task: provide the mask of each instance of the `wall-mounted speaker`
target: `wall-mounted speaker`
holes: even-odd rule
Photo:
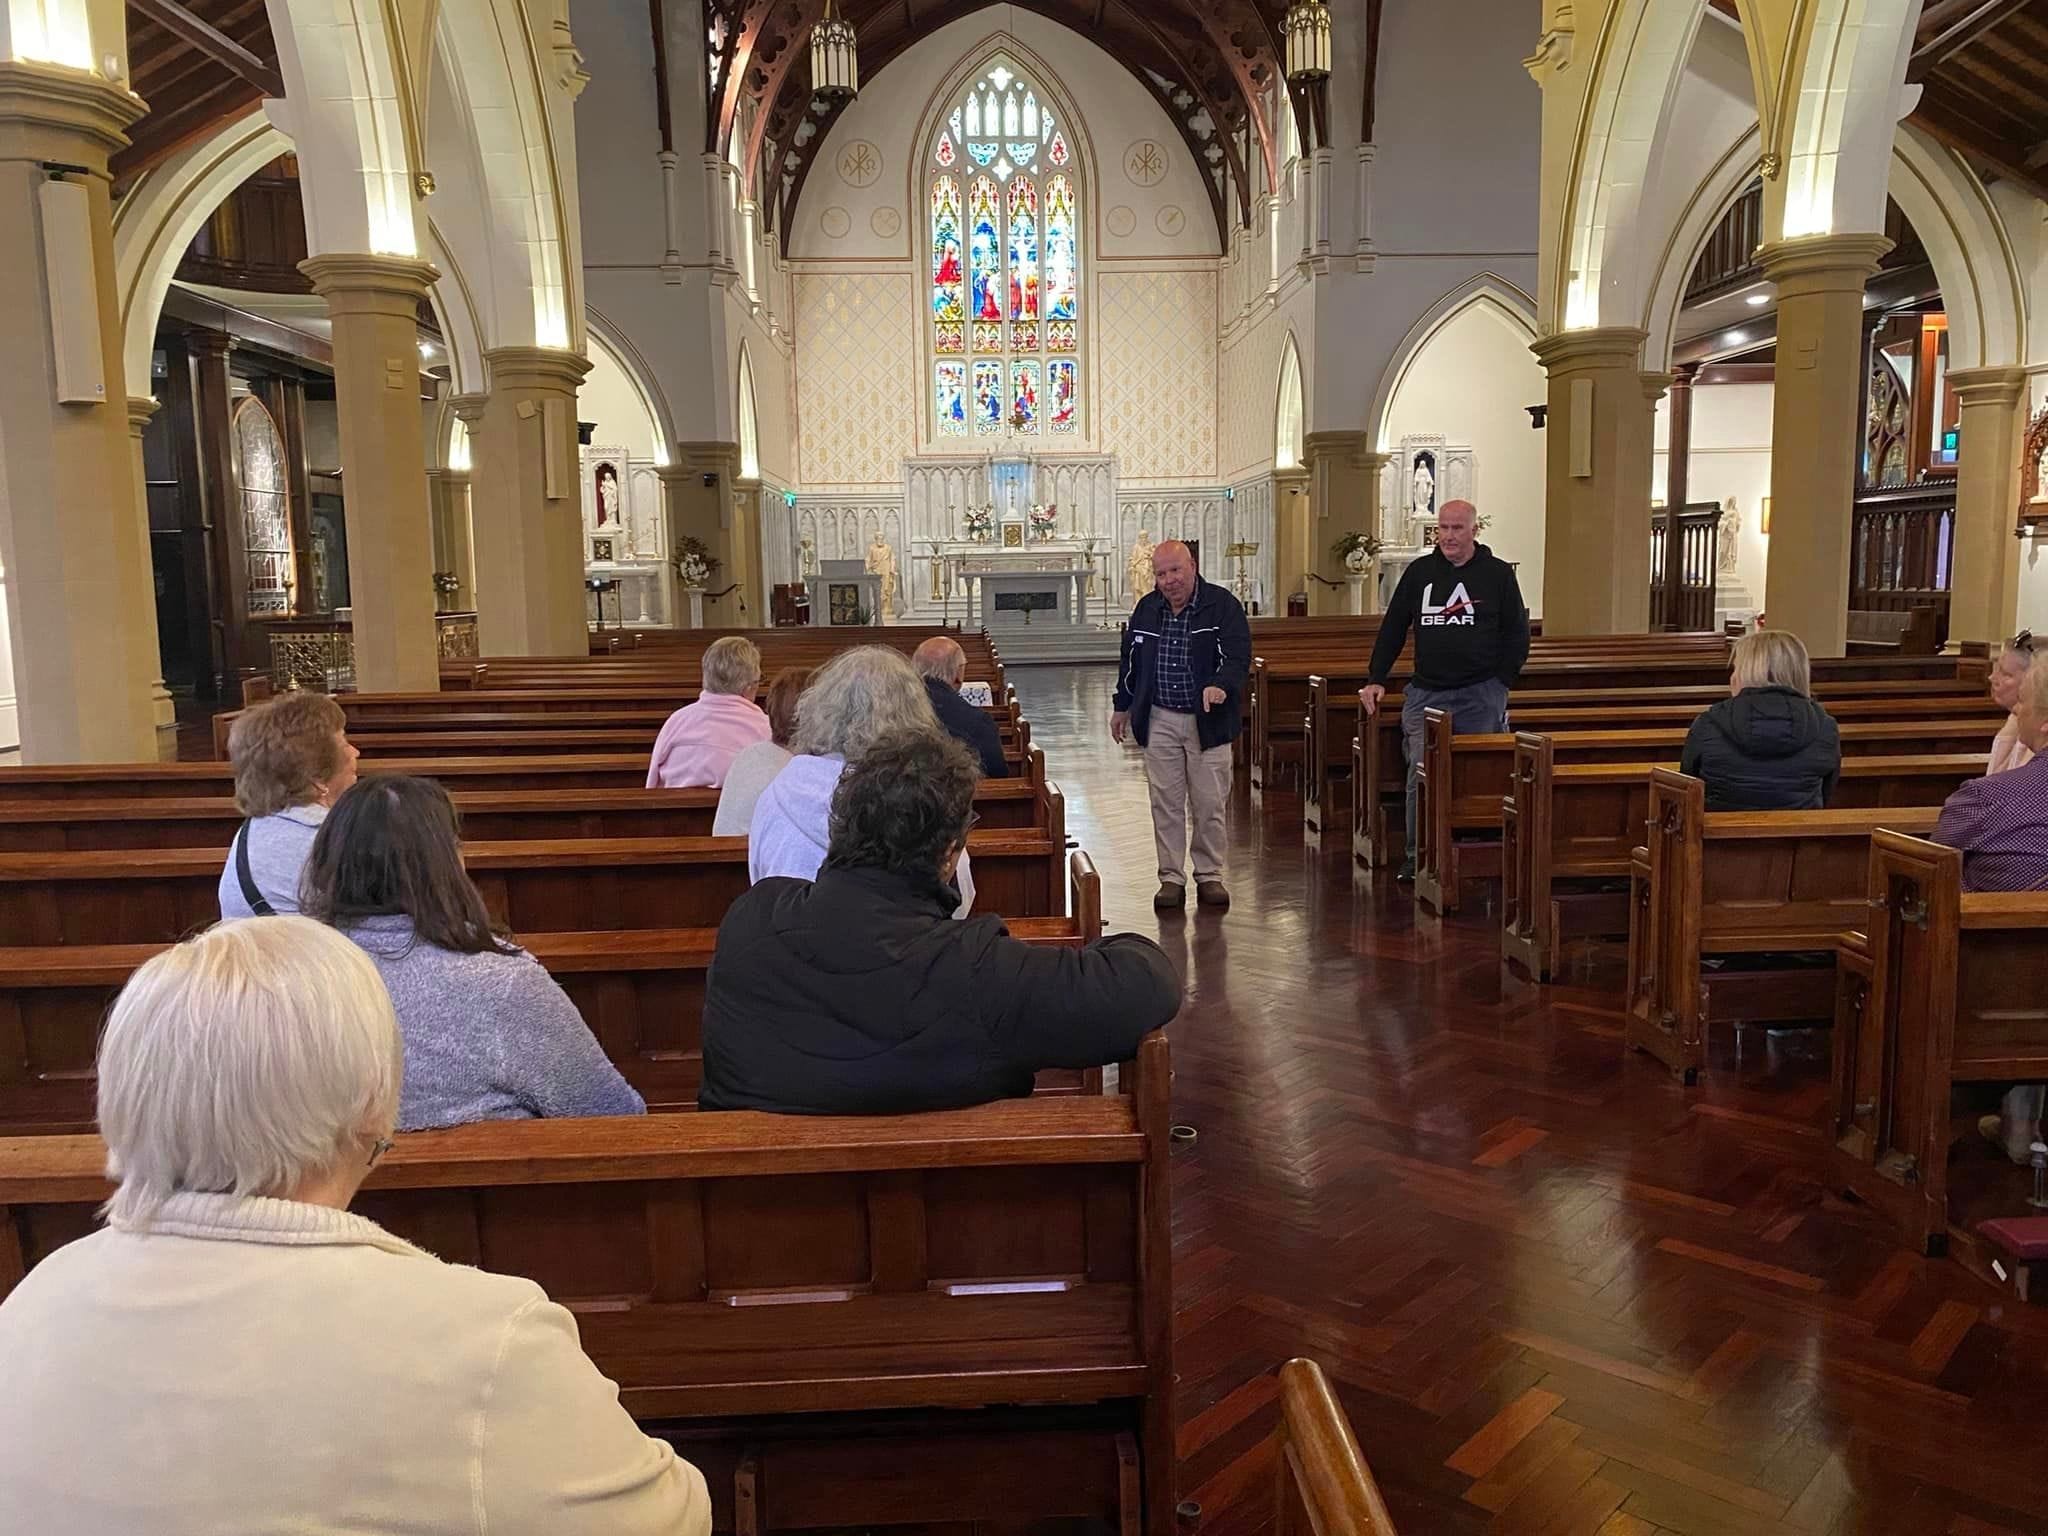
[[[48,178],[38,189],[58,402],[65,404],[106,404],[106,380],[91,231],[89,193],[83,183]]]

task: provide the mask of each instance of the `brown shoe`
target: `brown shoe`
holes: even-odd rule
[[[1230,896],[1222,882],[1217,880],[1198,881],[1197,890],[1197,899],[1200,906],[1226,910],[1230,905]]]
[[[1184,909],[1186,901],[1186,888],[1184,884],[1170,881],[1163,881],[1155,895],[1153,906],[1157,911],[1178,911]]]

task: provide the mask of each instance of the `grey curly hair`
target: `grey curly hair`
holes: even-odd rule
[[[839,654],[816,673],[801,697],[791,749],[801,755],[843,757],[850,762],[858,761],[878,740],[907,733],[937,733],[938,725],[922,681],[902,654],[883,646],[863,646]]]

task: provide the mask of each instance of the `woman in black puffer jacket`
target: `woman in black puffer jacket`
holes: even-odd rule
[[[1789,632],[1766,630],[1745,636],[1735,644],[1731,658],[1731,698],[1708,708],[1692,725],[1682,752],[1681,770],[1704,780],[1708,811],[1814,809],[1824,806],[1839,776],[1841,754],[1837,722],[1810,697],[1810,662],[1803,643]]]

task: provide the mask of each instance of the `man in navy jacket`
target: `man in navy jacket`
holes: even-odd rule
[[[1227,589],[1200,580],[1187,544],[1169,539],[1154,551],[1155,590],[1139,599],[1124,633],[1110,734],[1120,744],[1131,734],[1143,749],[1161,881],[1153,906],[1162,911],[1185,907],[1190,830],[1198,902],[1205,907],[1227,908],[1230,899],[1223,881],[1226,813],[1232,782],[1232,744],[1242,728],[1242,701],[1251,663],[1251,638],[1244,608]]]

